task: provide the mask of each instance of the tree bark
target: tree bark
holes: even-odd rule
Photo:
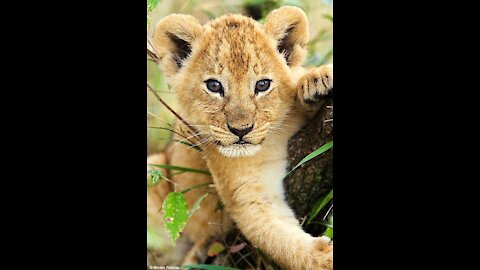
[[[294,211],[298,218],[304,218],[309,212],[316,201],[333,188],[333,148],[318,156],[304,164],[288,175],[284,182],[287,203]],[[306,156],[326,143],[333,140],[333,99],[329,97],[323,101],[320,108],[315,117],[302,129],[290,139],[288,149],[289,156],[288,159],[289,164],[288,171],[302,160]],[[305,226],[306,231],[318,236],[320,226]],[[325,207],[323,213],[329,208]]]

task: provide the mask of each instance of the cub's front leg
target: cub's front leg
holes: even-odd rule
[[[275,261],[286,269],[305,269],[328,270],[333,269],[333,251],[329,237],[314,237],[303,231],[293,212],[288,206],[283,197],[283,191],[281,177],[276,177],[274,172],[280,172],[284,170],[286,161],[273,161],[263,162],[259,160],[252,161],[240,160],[219,162],[209,161],[209,166],[213,175],[215,185],[227,211],[235,221],[238,227],[246,237],[254,246],[259,248],[267,254]]]
[[[322,99],[322,97],[326,96],[332,92],[333,88],[333,64],[329,64],[309,69],[299,80],[297,86],[297,92],[298,98],[301,104],[308,108],[309,108]]]

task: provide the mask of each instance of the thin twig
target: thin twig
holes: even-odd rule
[[[237,264],[241,262],[241,260],[243,260],[247,262],[253,270],[254,269],[256,268],[251,264],[250,263],[246,258],[249,256],[253,255],[255,253],[252,251],[249,252],[244,255],[240,253],[242,252],[238,252],[238,254],[239,254],[241,258],[236,261],[235,260],[235,264]]]
[[[305,223],[307,216],[306,214],[302,219],[300,226],[301,227],[303,227],[304,222]]]
[[[247,260],[247,257],[254,254],[254,252],[249,252],[245,255],[241,254],[241,252],[238,252],[238,254],[241,258],[239,260],[235,261],[236,266],[242,259],[253,269],[256,268],[249,262],[251,261]]]
[[[175,182],[171,180],[166,177],[162,176],[162,178],[168,182],[172,183],[174,186],[178,186],[181,184],[175,183]]]
[[[147,114],[161,121],[164,121],[165,123],[165,120],[148,111],[147,110]]]
[[[333,202],[332,204],[328,210],[323,218],[324,221],[328,215],[333,207]]]
[[[147,55],[151,57],[154,62],[158,64],[159,63],[159,59],[151,42],[149,38],[147,36]],[[150,45],[151,48],[150,49],[148,45]]]
[[[232,257],[231,259],[231,251],[229,248],[227,251],[226,257],[223,263],[222,262],[222,266],[225,266],[225,264],[229,258],[230,258],[233,263],[235,264],[234,260],[233,259]],[[230,246],[235,246],[237,242],[238,238],[240,234],[240,232],[238,232],[235,237],[233,244]]]
[[[147,128],[157,129],[166,130],[176,134],[184,138],[186,138],[185,135],[182,134],[172,129],[162,127],[152,126],[148,126],[147,124]]]
[[[147,82],[147,86],[149,90],[153,93],[159,102],[163,105],[178,119],[188,128],[194,133],[192,134],[197,134],[198,132],[196,129],[187,122],[179,115],[164,101],[163,100],[152,86]]]
[[[155,90],[159,93],[174,94],[176,94],[172,91],[167,91]]]
[[[327,122],[332,122],[334,120],[332,119],[327,119],[323,121],[326,123]]]
[[[192,148],[200,152],[203,152],[203,149],[196,144],[192,142],[187,138],[186,139],[191,143],[189,143],[184,140],[173,140],[174,142],[188,146],[188,149]]]

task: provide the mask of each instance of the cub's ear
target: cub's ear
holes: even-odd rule
[[[201,34],[203,28],[197,19],[189,15],[173,14],[164,18],[158,22],[155,28],[153,38],[153,44],[160,60],[159,63],[163,71],[169,76],[175,75],[183,65],[184,60],[189,57],[192,51],[192,44]]]
[[[283,54],[286,59],[288,65],[292,67],[302,65],[306,54],[306,50],[309,37],[308,21],[305,13],[297,7],[285,6],[272,11],[267,17],[264,26],[266,33],[272,37],[277,43],[277,48],[279,52]]]

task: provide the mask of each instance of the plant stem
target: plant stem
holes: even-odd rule
[[[205,186],[213,184],[212,182],[207,182],[209,183],[204,183],[196,185],[193,186],[184,190],[180,191],[181,193],[185,193],[194,189]]]
[[[187,122],[179,115],[163,100],[152,86],[147,82],[147,86],[149,90],[153,93],[159,102],[163,105],[178,119],[188,128],[194,133],[192,134],[197,134],[198,132],[196,129]],[[194,135],[195,137],[199,135]]]

